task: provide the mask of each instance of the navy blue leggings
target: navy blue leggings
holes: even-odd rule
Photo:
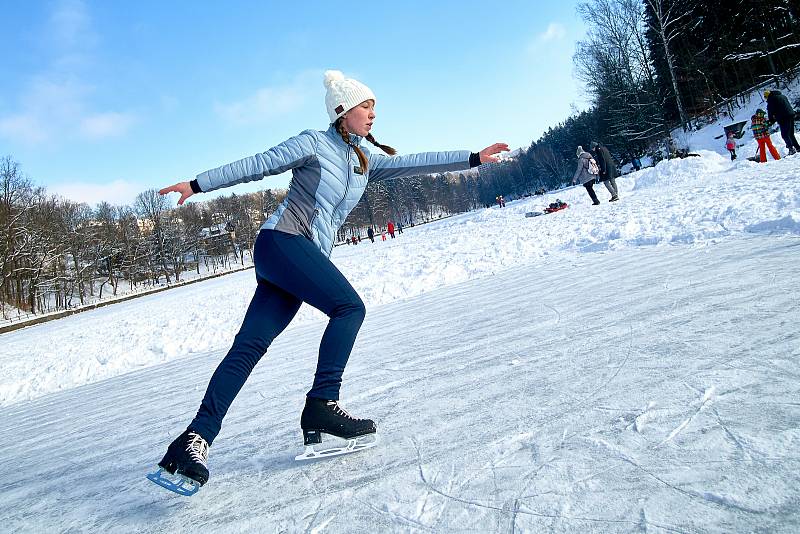
[[[353,288],[331,261],[307,237],[270,230],[260,230],[254,247],[254,260],[258,286],[231,348],[212,376],[199,410],[189,428],[199,433],[210,445],[220,430],[222,421],[234,399],[254,368],[274,339],[286,328],[304,301],[325,313],[330,319],[321,341],[318,362],[313,386],[307,396],[338,401],[342,375],[365,314],[365,306]]]

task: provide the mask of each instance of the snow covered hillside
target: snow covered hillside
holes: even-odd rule
[[[703,157],[669,161],[619,179],[622,202],[608,205],[604,186],[597,187],[603,205],[591,206],[583,186],[509,203],[506,208],[483,209],[407,230],[395,240],[337,247],[332,258],[362,296],[370,312],[374,307],[471,280],[489,277],[510,268],[561,258],[568,261],[585,254],[640,247],[703,243],[755,233],[800,235],[800,156],[762,165],[744,160],[731,161],[715,152],[700,151]],[[255,284],[253,271],[247,271],[4,335],[0,354],[0,405],[5,405],[199,353],[226,350],[239,326]],[[569,209],[550,215],[526,219],[525,213],[542,209],[557,196],[571,205]],[[292,326],[325,320],[321,313],[304,306]]]
[[[737,141],[737,158],[747,158],[756,155],[757,145],[750,129],[750,119],[757,109],[767,110],[767,104],[763,96],[763,90],[759,90],[750,94],[749,98],[744,106],[734,110],[734,118],[725,115],[720,117],[716,122],[697,131],[683,133],[680,129],[673,131],[673,136],[681,147],[685,147],[691,150],[710,150],[727,157],[729,153],[725,147],[725,137],[720,137],[723,133],[724,126],[742,121],[746,121],[744,136]],[[786,95],[790,102],[794,102],[800,99],[800,79],[796,79],[789,87],[781,88],[781,92]],[[782,154],[787,154],[785,144],[779,132],[772,134],[772,141]],[[772,129],[778,129],[775,124]]]

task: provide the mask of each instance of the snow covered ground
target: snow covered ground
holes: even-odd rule
[[[699,244],[614,250],[599,254],[566,254],[371,309],[345,375],[344,405],[355,414],[375,417],[384,440],[377,449],[303,465],[291,459],[300,450],[299,417],[323,324],[311,321],[280,336],[239,396],[210,454],[211,481],[190,500],[164,491],[143,478],[169,442],[191,418],[222,352],[209,351],[0,409],[0,453],[4,474],[0,483],[0,524],[9,532],[797,532],[800,525],[798,470],[800,466],[800,350],[798,285],[800,238],[786,234],[742,236]]]
[[[302,465],[292,461],[301,448],[299,414],[312,378],[324,317],[307,307],[275,343],[237,399],[210,454],[211,481],[190,500],[164,491],[143,478],[194,414],[211,373],[228,348],[254,287],[253,271],[226,276],[0,336],[0,530],[15,532],[543,532],[796,532],[800,530],[800,289],[800,155],[761,165],[700,150],[701,157],[667,162],[619,179],[621,201],[609,205],[604,187],[597,187],[604,204],[592,207],[582,186],[557,193],[571,208],[549,215],[526,219],[525,212],[540,210],[557,196],[534,197],[408,229],[395,240],[336,248],[333,259],[363,297],[369,311],[344,377],[343,405],[354,414],[375,418],[384,441],[371,451]]]
[[[732,161],[715,153],[701,150],[702,157],[666,162],[619,179],[621,203],[591,206],[584,188],[579,186],[542,197],[533,197],[507,204],[506,208],[483,209],[406,230],[398,239],[336,248],[332,258],[362,296],[369,309],[467,281],[485,278],[520,265],[537,265],[547,258],[561,257],[564,261],[598,252],[652,246],[701,243],[755,233],[800,234],[800,157],[796,156],[763,165],[743,160]],[[6,405],[195,354],[225,351],[238,328],[254,288],[254,273],[250,270],[3,335],[0,350],[0,405]],[[524,213],[542,209],[557,196],[572,207],[553,215],[525,218]],[[318,311],[304,306],[290,328],[325,319]],[[603,185],[596,187],[602,200],[609,198]]]

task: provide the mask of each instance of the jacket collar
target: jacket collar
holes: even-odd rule
[[[326,132],[330,136],[338,140],[344,144],[346,144],[342,138],[340,134],[336,129],[332,123]],[[354,134],[350,134],[350,138],[353,144],[357,146],[361,144],[363,137]]]

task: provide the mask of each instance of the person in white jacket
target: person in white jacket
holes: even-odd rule
[[[586,189],[592,201],[593,205],[599,205],[600,201],[593,189],[593,184],[598,177],[599,173],[599,167],[591,155],[584,150],[582,146],[578,146],[577,149],[578,164],[572,182],[574,184],[581,182]]]

